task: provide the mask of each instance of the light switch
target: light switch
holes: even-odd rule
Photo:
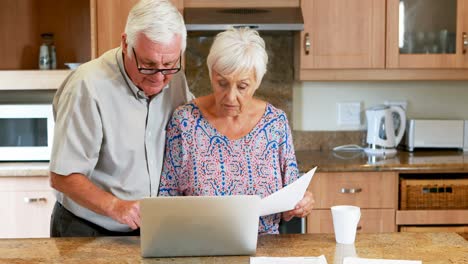
[[[355,101],[351,102],[340,102],[337,104],[338,108],[338,116],[337,120],[338,126],[352,127],[359,128],[361,125],[361,109],[362,105],[361,102],[358,102]]]

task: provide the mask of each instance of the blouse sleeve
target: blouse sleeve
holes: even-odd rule
[[[186,151],[184,151],[183,136],[182,125],[184,121],[181,108],[177,108],[166,128],[166,141],[165,154],[160,182],[159,191],[159,196],[175,196],[184,195],[181,186],[184,186],[184,181],[183,176],[188,174],[183,170],[188,167],[184,165],[184,160],[186,160]]]
[[[296,159],[292,138],[291,130],[290,129],[288,120],[284,112],[281,114],[285,117],[280,119],[282,119],[284,123],[281,127],[283,128],[282,134],[282,138],[280,143],[279,152],[283,182],[283,186],[287,186],[299,178],[299,174]]]

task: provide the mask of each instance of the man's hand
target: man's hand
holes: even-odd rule
[[[141,220],[140,217],[140,208],[139,201],[128,201],[119,199],[115,197],[112,201],[109,207],[108,215],[120,223],[128,225],[132,230],[134,230],[140,227]]]
[[[140,226],[140,209],[138,201],[127,201],[119,199],[112,194],[103,190],[90,181],[85,175],[77,173],[71,174],[67,176],[56,174],[50,171],[50,176],[51,186],[55,189],[65,194],[83,207],[87,208],[99,214],[108,216],[121,223],[127,225],[134,230]]]
[[[302,198],[295,207],[295,208],[289,211],[284,212],[282,215],[283,220],[288,221],[292,219],[294,217],[299,217],[301,218],[307,216],[311,211],[315,202],[313,198],[312,192],[306,191],[304,195],[303,200]]]

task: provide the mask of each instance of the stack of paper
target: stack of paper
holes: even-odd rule
[[[412,260],[400,260],[380,259],[371,259],[352,257],[345,257],[343,263],[344,264],[422,264],[422,261],[416,260],[418,261]]]
[[[250,264],[327,264],[327,261],[324,255],[322,255],[318,257],[251,257],[250,260]]]

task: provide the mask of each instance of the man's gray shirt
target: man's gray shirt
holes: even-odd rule
[[[170,82],[159,94],[149,98],[133,84],[124,69],[121,47],[107,52],[100,57],[81,66],[66,79],[57,92],[54,98],[55,133],[50,166],[52,172],[63,175],[78,173],[84,174],[97,186],[123,200],[137,200],[144,197],[157,196],[161,171],[163,162],[166,125],[176,107],[185,103],[193,98],[187,87],[184,72],[177,73]],[[131,231],[129,227],[110,218],[96,213],[79,205],[61,192],[56,192],[57,200],[67,209],[78,216],[112,231]]]

